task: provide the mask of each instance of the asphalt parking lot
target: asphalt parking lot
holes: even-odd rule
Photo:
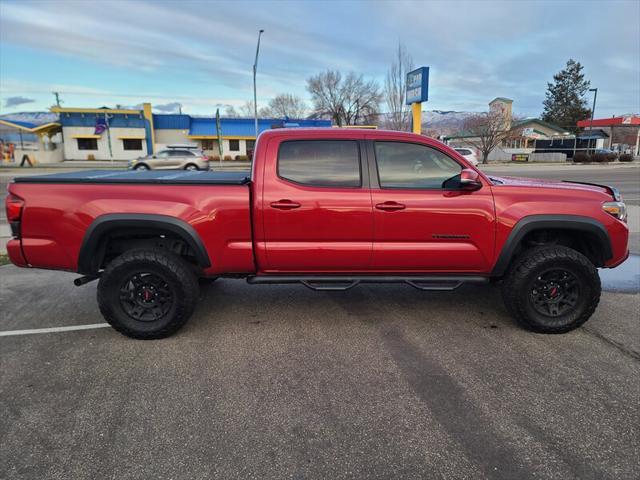
[[[364,286],[345,292],[312,292],[301,286],[250,286],[240,280],[221,280],[203,289],[201,303],[187,327],[170,339],[147,342],[130,340],[109,328],[0,337],[0,391],[3,414],[0,420],[0,478],[77,479],[110,478],[530,478],[638,478],[640,371],[640,339],[638,321],[640,294],[605,293],[594,317],[582,328],[565,335],[547,336],[525,332],[513,324],[503,308],[496,287],[464,287],[452,293],[424,293],[405,286]],[[95,299],[95,282],[80,288],[71,286],[72,274],[33,271],[1,266],[0,330],[4,331],[101,322]]]
[[[95,282],[79,288],[72,286],[73,274],[0,266],[0,479],[54,479],[355,478],[636,479],[640,477],[640,272],[638,256],[631,258],[625,270],[606,272],[606,291],[593,318],[584,327],[564,335],[537,335],[519,329],[506,314],[496,286],[464,287],[452,293],[421,292],[406,286],[361,286],[345,292],[313,292],[301,286],[250,286],[241,280],[220,280],[202,289],[199,307],[185,329],[167,340],[143,342],[129,339],[107,328],[5,336],[5,332],[102,323],[95,299]],[[638,169],[615,173],[631,206],[640,185],[632,180]],[[490,168],[497,174],[521,175],[520,167]]]

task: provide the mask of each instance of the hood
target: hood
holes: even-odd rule
[[[487,175],[493,183],[497,185],[518,186],[533,188],[548,188],[570,190],[575,190],[595,192],[611,196],[612,194],[610,187],[602,185],[582,183],[578,183],[566,181],[519,177]]]

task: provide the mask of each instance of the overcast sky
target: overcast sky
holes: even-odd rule
[[[186,113],[212,114],[218,106],[229,104],[237,106],[252,98],[252,66],[258,29],[265,29],[261,46],[258,80],[259,105],[279,93],[294,93],[306,98],[306,78],[327,68],[359,72],[382,83],[399,40],[404,43],[418,66],[431,66],[430,99],[423,109],[481,111],[496,95],[514,99],[514,112],[527,116],[540,115],[547,81],[572,57],[582,63],[593,87],[598,87],[597,116],[640,112],[640,1],[435,1],[279,2],[271,1],[247,2],[104,0],[90,2],[55,0],[40,2],[0,0],[0,112],[46,110],[53,102],[52,91],[60,91],[65,106],[135,105],[147,100],[170,111],[172,102],[181,102]]]

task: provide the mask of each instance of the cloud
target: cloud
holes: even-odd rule
[[[35,99],[23,97],[21,96],[12,96],[14,97],[10,97],[6,98],[5,103],[5,108],[10,108],[18,106],[24,104],[31,103],[35,102]]]
[[[498,95],[513,98],[516,113],[539,115],[546,85],[571,57],[585,65],[585,74],[598,89],[598,112],[603,115],[640,109],[639,83],[640,35],[637,22],[628,21],[640,15],[639,1],[609,1],[606,8],[595,2],[585,2],[576,10],[574,1],[555,1],[552,9],[538,1],[405,1],[281,2],[270,0],[215,3],[215,9],[200,1],[103,0],[99,2],[2,0],[0,21],[3,47],[0,74],[3,92],[8,93],[5,76],[10,74],[17,82],[10,95],[33,95],[24,85],[30,76],[23,65],[37,65],[39,60],[60,66],[50,77],[52,83],[73,85],[73,90],[45,85],[45,92],[61,91],[69,107],[74,100],[116,103],[150,101],[168,105],[179,102],[192,113],[208,113],[219,104],[241,104],[252,97],[251,67],[254,59],[258,29],[264,28],[258,70],[259,104],[280,93],[291,93],[307,97],[306,78],[328,68],[359,72],[382,83],[399,40],[405,44],[416,64],[432,67],[430,100],[425,109],[483,110],[490,99]],[[576,32],[589,32],[576,42]]]
[[[169,103],[157,105],[154,105],[154,109],[160,112],[165,113],[178,113],[180,110],[181,112],[182,104],[178,102],[169,102]]]

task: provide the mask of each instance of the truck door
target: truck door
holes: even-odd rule
[[[372,269],[399,272],[487,272],[490,268],[494,250],[495,218],[493,196],[489,185],[483,183],[483,187],[475,191],[461,190],[456,178],[464,167],[435,146],[399,141],[368,141],[367,146],[370,158],[372,196],[375,226]]]
[[[269,142],[265,163],[262,208],[266,262],[265,271],[278,272],[318,272],[363,271],[369,268],[372,250],[373,226],[371,195],[368,186],[369,178],[363,141],[356,139],[288,139],[276,137]]]

